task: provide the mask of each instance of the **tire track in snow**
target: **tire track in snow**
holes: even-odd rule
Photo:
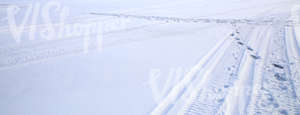
[[[300,93],[300,70],[300,47],[297,41],[297,37],[295,33],[295,27],[286,27],[285,30],[285,41],[287,49],[287,54],[290,66],[291,76],[292,74],[293,81],[295,84],[295,88],[297,97],[300,102],[300,97],[299,99]]]
[[[269,52],[271,47],[270,48],[270,44],[272,44],[272,39],[274,38],[270,37],[270,34],[272,33],[268,32],[266,37],[262,39],[268,39],[267,42],[268,40],[267,44],[262,46],[262,49],[264,49],[259,51],[263,51],[259,53],[265,58],[261,60],[257,65],[258,68],[255,69],[252,88],[251,95],[247,110],[247,114],[253,115],[254,113],[255,112],[251,111],[253,109],[257,99],[258,91],[260,90],[262,78],[264,71],[266,63],[266,61],[268,57]]]
[[[219,56],[217,56],[214,58],[210,60],[210,62],[209,66],[199,72],[200,74],[197,75],[199,80],[192,81],[194,82],[194,86],[193,87],[189,87],[189,89],[191,93],[187,94],[187,99],[183,106],[179,112],[179,114],[215,114],[218,110],[227,91],[228,87],[230,87],[231,81],[232,80],[236,79],[235,73],[237,72],[239,67],[235,67],[235,65],[239,65],[240,61],[240,56],[238,56],[244,52],[245,52],[246,48],[238,44],[237,42],[241,41],[241,38],[247,38],[241,35],[240,36],[240,31],[236,31],[235,36],[231,39],[235,39],[235,42],[230,43],[230,47],[219,52]],[[233,65],[231,70],[236,72],[230,73],[228,77],[220,77],[225,75],[217,75],[216,76],[215,71],[217,68],[222,66],[222,62],[226,61],[230,60],[234,60],[234,65]],[[241,33],[247,33],[247,34],[251,33],[252,29],[252,27],[248,27],[250,28],[243,28]],[[247,44],[248,40],[249,39],[244,39],[244,43]],[[233,56],[229,55],[233,51]],[[233,49],[237,49],[237,51],[232,50]],[[224,65],[228,65],[228,64],[224,64]],[[231,64],[230,62],[228,63]],[[205,78],[207,79],[202,79]]]
[[[195,98],[196,99],[197,97],[199,92],[207,85],[211,78],[210,77],[212,76],[210,76],[212,72],[213,72],[216,67],[220,62],[225,54],[227,49],[232,45],[230,44],[234,41],[233,40],[232,38],[231,41],[226,44],[221,48],[223,49],[219,49],[219,50],[216,54],[213,59],[209,60],[210,62],[209,66],[205,69],[201,70],[201,72],[199,72],[204,74],[202,76],[201,74],[201,79],[198,83],[197,81],[197,86],[195,87],[193,92],[191,94],[190,100],[187,100],[186,105],[190,105],[193,104]],[[212,105],[206,105],[209,106],[214,106]],[[193,109],[188,110],[190,111]],[[186,111],[181,111],[184,112]],[[180,113],[183,114],[185,113]]]
[[[208,61],[214,56],[215,56],[217,51],[221,49],[223,49],[224,45],[230,43],[231,41],[231,39],[227,37],[226,38],[217,43],[217,45],[210,50],[202,59],[189,71],[179,83],[175,85],[169,93],[154,109],[151,113],[153,115],[158,115],[165,114],[172,108],[173,104],[175,104],[177,100],[186,90],[186,89],[190,84],[195,77],[198,72],[207,65]]]
[[[243,58],[241,69],[238,74],[238,79],[235,84],[234,82],[234,87],[231,88],[229,92],[229,95],[227,95],[224,104],[224,108],[223,112],[225,115],[238,114],[245,114],[246,112],[246,108],[248,104],[249,97],[250,97],[248,93],[249,93],[249,87],[250,85],[251,87],[254,74],[253,74],[255,70],[255,66],[256,60],[254,59],[253,58],[250,53],[246,53]],[[264,37],[263,32],[259,32],[253,34],[250,39],[251,39],[249,45],[252,46],[253,49],[260,49],[261,44],[262,45],[266,45],[267,44],[266,39],[262,38]],[[257,30],[267,30],[268,28],[266,27],[264,28],[260,28]],[[264,42],[260,42],[259,39],[263,39]]]
[[[290,72],[291,78],[294,85],[294,89],[296,94],[295,94],[297,98],[297,102],[300,103],[300,97],[299,99],[300,93],[300,76],[299,72],[300,68],[300,49],[298,43],[296,41],[296,35],[293,27],[285,27],[284,31],[285,43],[286,49],[286,53],[288,61]],[[300,114],[300,111],[299,112]]]
[[[268,57],[266,63],[264,72],[262,76],[261,86],[256,97],[256,102],[252,109],[249,112],[260,115],[282,114],[286,115],[288,114],[292,114],[299,115],[299,100],[297,103],[295,88],[290,70],[289,60],[287,55],[287,51],[289,52],[291,40],[290,38],[282,36],[282,32],[280,32],[280,28],[282,28],[281,31],[284,31],[282,27],[278,28],[274,28],[275,32],[278,32],[273,34],[273,38],[270,51],[271,52]],[[282,67],[277,67],[273,65],[275,64],[282,65]],[[291,35],[290,33],[285,35]]]

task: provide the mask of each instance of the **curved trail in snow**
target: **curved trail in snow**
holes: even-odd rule
[[[227,37],[226,38],[222,40],[214,47],[192,68],[191,71],[189,71],[179,83],[174,86],[170,92],[165,98],[162,102],[159,103],[151,113],[153,115],[166,114],[180,96],[185,92],[187,87],[189,86],[191,82],[194,78],[198,71],[202,69],[212,57],[216,55],[216,52],[222,48],[223,48],[224,44],[226,47],[231,41],[232,40]]]
[[[249,96],[249,91],[253,90],[250,87],[252,86],[253,78],[255,74],[256,66],[256,60],[252,58],[250,53],[246,53],[243,59],[241,69],[238,75],[238,79],[234,85],[236,87],[231,88],[229,94],[225,100],[224,105],[225,108],[224,113],[225,115],[236,114],[243,114],[246,112],[246,108],[248,104]],[[250,43],[248,44],[254,49],[258,49],[256,50],[260,51],[259,54],[265,55],[266,49],[264,49],[266,48],[260,49],[260,46],[268,46],[269,41],[268,40],[268,36],[267,38],[264,36],[265,32],[260,30],[264,29],[257,29],[262,32],[258,33],[260,34],[253,34],[250,39],[251,39]],[[260,39],[263,39],[263,42],[260,41]],[[260,64],[260,69],[262,69]],[[266,31],[268,27],[264,27],[267,28]]]

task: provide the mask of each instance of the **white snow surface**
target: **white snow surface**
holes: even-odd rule
[[[36,4],[45,5],[52,0],[0,0],[0,115],[149,115],[286,115],[300,115],[300,24],[290,24],[284,23],[292,20],[296,17],[300,18],[300,8],[294,12],[290,12],[295,5],[300,5],[300,1],[294,0],[148,0],[67,0],[56,1],[61,5],[68,7],[70,13],[65,20],[65,24],[101,22],[102,30],[100,34],[88,33],[90,38],[85,40],[85,36],[72,36],[65,38],[53,37],[49,40],[44,39],[37,33],[31,33],[30,23],[36,21],[33,25],[37,31],[47,28],[41,17],[35,20],[30,18],[29,23],[25,28],[19,44],[15,40],[11,32],[7,10],[12,5],[18,5],[21,10],[16,19],[17,24],[21,23],[30,4]],[[57,32],[61,29],[59,16],[57,12],[53,11],[50,18],[55,24],[54,28]],[[265,22],[267,24],[257,24],[246,21]],[[38,36],[33,40],[29,40],[31,35]],[[85,43],[90,44],[87,52],[85,48]],[[209,19],[206,23],[197,19]],[[109,14],[111,15],[94,15],[98,13]],[[98,49],[97,43],[101,43],[102,47]],[[228,19],[233,22],[220,22]],[[275,22],[273,24],[267,23],[267,21]]]

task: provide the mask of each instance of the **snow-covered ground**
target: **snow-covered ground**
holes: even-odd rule
[[[183,1],[177,0],[129,0],[125,1],[117,0],[74,0],[70,1],[32,0],[0,0],[0,115],[126,115],[174,115],[178,114],[199,115],[300,115],[300,26],[296,23],[300,18],[300,9],[296,7],[300,2],[296,0],[190,0]],[[14,28],[14,21],[18,27],[24,22],[24,28]],[[20,10],[13,12],[12,5],[16,5]],[[53,24],[48,31],[47,19]],[[19,40],[17,32],[21,32]],[[63,18],[64,13],[69,14]]]

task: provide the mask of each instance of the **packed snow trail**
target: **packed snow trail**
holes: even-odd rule
[[[252,105],[254,105],[256,98],[257,95],[259,90],[260,90],[261,85],[262,77],[259,77],[263,75],[265,66],[269,51],[271,47],[270,46],[272,38],[272,37],[269,35],[273,33],[273,28],[270,28],[270,29],[267,34],[269,34],[264,38],[267,39],[268,39],[268,41],[267,45],[263,45],[262,52],[260,52],[262,57],[265,57],[259,61],[257,65],[257,67],[254,72],[255,72],[253,76],[252,86],[250,85],[248,86],[246,90],[249,90],[250,87],[251,92],[248,92],[249,95],[247,96],[250,96],[249,102],[245,112],[247,112],[249,114],[255,114],[250,112],[254,112],[252,111],[248,111],[252,109]]]
[[[210,73],[211,75],[207,78],[210,78],[203,81],[207,85],[201,85],[201,84],[196,88],[194,88],[194,91],[190,99],[193,99],[189,101],[191,102],[187,102],[185,112],[189,114],[195,113],[210,114],[215,114],[221,111],[221,107],[224,101],[226,96],[228,93],[228,89],[230,88],[237,76],[235,75],[236,73],[235,72],[230,74],[229,78],[219,78],[218,75]],[[247,45],[247,42],[242,45],[238,44],[241,41],[237,40],[230,46],[235,46],[236,44],[236,48],[240,47],[240,50],[236,50],[239,52],[236,58],[231,59],[236,61],[239,62],[239,58],[243,55],[239,55],[244,51],[242,50],[248,50],[249,45]],[[206,76],[210,74],[206,71],[215,71],[216,67],[217,66],[211,66],[210,69],[205,70],[206,73],[203,75]],[[211,61],[219,66],[222,65],[221,63],[216,60]],[[252,60],[254,58],[250,56],[251,51],[245,51],[245,55],[249,55]],[[227,60],[231,58],[226,58],[230,55],[226,55],[222,56],[218,57],[220,58],[228,59]],[[227,54],[231,54],[229,52],[231,51],[232,47],[229,49],[222,52],[227,52]],[[234,72],[235,70],[233,69],[240,67],[238,66],[231,68]],[[261,30],[259,29],[255,29],[257,30],[252,32],[255,32]],[[238,62],[237,65],[239,65]],[[196,84],[198,83],[197,81]]]
[[[213,59],[209,61],[211,62],[209,63],[215,63],[214,66],[208,66],[208,68],[203,70],[197,75],[199,79],[195,79],[194,83],[193,84],[194,86],[189,88],[190,92],[186,94],[188,99],[184,102],[181,110],[179,112],[183,114],[186,113],[190,114],[195,113],[202,113],[211,114],[216,113],[216,112],[220,106],[220,103],[222,103],[223,98],[227,91],[225,90],[232,84],[231,82],[235,79],[235,74],[238,70],[238,66],[240,62],[240,55],[245,49],[239,44],[237,43],[242,43],[246,44],[248,40],[243,37],[245,35],[240,35],[239,32],[240,32],[249,31],[248,28],[244,30],[241,30],[238,32],[232,33],[236,35],[231,38],[235,40],[230,45],[230,47],[225,50],[220,51],[224,54],[217,57],[220,59],[216,60]],[[230,77],[226,77],[216,76],[216,73],[214,69],[221,67],[222,64],[226,65],[228,64],[224,64],[224,62],[234,64],[230,67],[227,69],[231,71],[227,74],[224,74],[229,76]],[[204,75],[209,79],[205,79],[208,81],[204,81],[201,76]],[[202,84],[198,84],[201,80]],[[206,76],[211,75],[210,78]],[[232,50],[232,49],[236,49],[237,50]],[[219,62],[218,64],[215,62]],[[225,87],[223,88],[219,88],[221,87]],[[252,31],[251,28],[250,31]],[[215,68],[212,67],[217,67]]]
[[[229,92],[229,94],[225,100],[224,104],[225,110],[224,109],[224,114],[228,115],[233,114],[242,114],[246,113],[246,111],[249,99],[249,92],[250,94],[252,90],[251,88],[253,80],[253,76],[258,74],[257,73],[256,68],[257,65],[255,65],[257,61],[256,59],[251,56],[253,54],[246,52],[248,53],[244,54],[241,69],[238,74],[238,80],[233,84],[237,87],[232,87]],[[264,29],[258,29],[258,35],[253,34],[255,35],[250,36],[250,40],[251,39],[249,44],[254,50],[259,51],[257,55],[261,56],[263,56],[259,54],[264,54],[265,57],[265,48],[261,49],[259,48],[262,46],[268,46],[268,40],[271,39],[267,36],[263,36],[266,34],[268,35],[269,33],[268,31],[264,31],[270,29],[267,27],[262,28]],[[262,69],[261,66],[257,66],[261,68],[257,70]]]
[[[152,114],[167,114],[183,95],[189,98],[186,100],[182,99],[185,104],[179,112],[179,114],[226,114],[224,115],[239,114],[287,114],[291,113],[295,114],[299,114],[298,107],[299,109],[299,100],[297,97],[297,83],[293,83],[298,80],[292,78],[292,76],[297,77],[297,75],[291,73],[291,72],[287,58],[289,58],[288,54],[293,55],[287,48],[292,49],[292,52],[296,52],[298,45],[291,45],[297,43],[290,40],[294,39],[288,39],[283,36],[280,36],[282,28],[293,28],[282,23],[274,26],[256,26],[249,36],[246,36],[246,40],[249,40],[249,43],[241,41],[239,36],[234,36],[239,34],[239,32],[232,34],[232,38],[237,40],[236,44],[242,46],[245,50],[244,54],[239,56],[241,60],[238,67],[238,71],[235,78],[231,78],[230,82],[233,85],[219,85],[223,81],[212,78],[216,75],[212,75],[213,71],[218,70],[218,64],[220,67],[222,58],[228,58],[228,55],[223,55],[229,53],[226,50],[231,42],[220,49],[216,52],[215,57],[211,58],[203,69],[199,69],[196,75],[202,77],[191,79],[186,83],[190,85],[181,88],[186,92],[179,92],[176,97],[174,94],[172,100],[167,106],[157,106]],[[267,79],[274,79],[287,81],[285,86],[290,93],[286,93],[284,97],[278,97],[278,95],[282,90],[278,89],[274,89],[280,82],[269,83],[265,84],[266,80],[264,76],[271,76]],[[260,103],[265,104],[266,101],[275,100],[276,98],[283,101],[279,103],[274,103],[273,107],[278,108],[278,111],[273,111],[266,106],[259,105]],[[268,67],[272,68],[273,72],[269,73]],[[277,71],[277,68],[285,70],[281,72]],[[268,93],[263,93],[268,86]],[[270,95],[272,96],[267,100],[263,100]],[[286,45],[285,41],[286,39],[289,44]],[[174,89],[173,89],[175,93],[179,89]],[[166,101],[172,98],[166,97]],[[159,104],[166,104],[165,101]],[[281,75],[286,75],[286,79]],[[216,94],[222,94],[217,97]],[[276,14],[274,15],[281,16],[280,14]],[[196,85],[192,85],[194,81]],[[275,98],[271,95],[276,95]],[[293,36],[292,34],[287,36]],[[212,89],[208,88],[212,86]],[[279,61],[283,61],[283,63]]]
[[[300,97],[299,99],[300,93],[300,76],[299,72],[300,68],[300,48],[297,42],[296,41],[295,31],[293,27],[287,27],[283,30],[285,37],[286,49],[289,62],[288,64],[290,65],[290,69],[293,81],[295,85],[296,94],[298,98],[298,102],[300,102]]]
[[[217,54],[215,53],[222,48],[223,48],[223,45],[226,44],[230,43],[231,39],[229,38],[225,38],[225,39],[219,42],[212,50],[208,52],[208,54],[203,57],[198,63],[198,64],[193,67],[190,72],[189,72],[184,76],[183,80],[178,83],[170,92],[160,104],[153,110],[151,114],[155,115],[160,114],[166,114],[170,108],[180,96],[184,93],[186,89],[194,78],[197,73],[202,69],[213,56]]]

